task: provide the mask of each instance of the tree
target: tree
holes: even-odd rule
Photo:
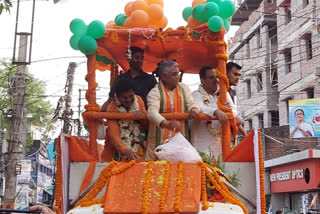
[[[42,140],[46,140],[48,134],[53,127],[53,123],[51,122],[51,118],[54,110],[49,101],[45,101],[45,83],[36,78],[31,74],[27,71],[27,83],[25,97],[25,104],[27,108],[28,122],[31,125],[36,126],[42,135]],[[10,121],[4,117],[10,117],[12,106],[13,99],[10,93],[10,87],[11,83],[14,79],[17,66],[13,65],[7,60],[0,60],[0,118],[2,126],[8,130],[10,130]],[[31,136],[28,136],[28,142],[27,146],[31,146],[32,140]]]
[[[10,12],[10,8],[12,7],[12,2],[9,0],[0,0],[0,16],[2,13],[4,9],[6,12]]]

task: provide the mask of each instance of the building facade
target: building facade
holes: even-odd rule
[[[229,61],[236,62],[242,66],[242,76],[237,87],[238,111],[244,122],[245,129],[249,131],[254,128],[261,128],[265,162],[265,183],[268,206],[273,205],[273,213],[280,208],[285,211],[294,210],[300,213],[306,213],[308,206],[320,188],[319,172],[320,168],[319,161],[320,138],[300,138],[294,139],[289,137],[289,101],[294,100],[320,98],[320,2],[316,0],[238,0],[237,10],[232,20],[232,25],[238,25],[239,29],[229,43],[228,48]],[[319,201],[317,201],[317,205],[312,207],[312,213],[320,212]]]
[[[235,62],[243,66],[243,75],[237,90],[239,109],[247,130],[257,127],[261,129],[287,125],[289,121],[288,102],[293,99],[303,99],[320,97],[320,51],[319,47],[320,35],[320,3],[313,0],[265,0],[257,1],[243,0],[237,2],[240,4],[231,23],[240,27],[229,45],[228,52],[230,61]]]

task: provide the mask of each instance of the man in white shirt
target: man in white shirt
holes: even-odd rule
[[[149,128],[147,149],[145,157],[146,160],[155,160],[156,158],[154,150],[157,146],[161,144],[167,139],[173,136],[178,132],[180,132],[188,139],[189,134],[188,121],[178,120],[167,120],[159,113],[184,113],[189,112],[189,120],[195,119],[199,113],[200,110],[193,97],[189,88],[184,84],[179,82],[180,78],[180,72],[177,63],[171,60],[160,62],[158,69],[159,82],[149,93],[147,97],[148,109],[147,114],[149,121]]]
[[[241,75],[242,72],[241,71],[242,67],[236,63],[230,62],[229,61],[226,65],[226,71],[229,82],[230,88],[228,93],[227,96],[229,97],[227,98],[231,100],[230,102],[229,100],[230,106],[235,114],[236,114],[235,117],[239,131],[242,135],[246,136],[247,134],[242,125],[242,121],[238,114],[237,109],[237,102],[236,91],[230,87],[234,86],[237,86],[239,82]]]
[[[222,152],[221,142],[222,126],[228,124],[228,119],[224,112],[219,109],[217,104],[219,88],[219,80],[213,67],[206,66],[200,69],[200,79],[201,83],[198,90],[194,91],[192,94],[195,100],[200,107],[200,112],[208,115],[209,116],[217,118],[219,120],[208,121],[200,120],[196,120],[192,121],[191,126],[191,142],[196,149],[200,152],[204,152],[211,156],[217,158]]]

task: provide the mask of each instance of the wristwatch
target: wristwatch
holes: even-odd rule
[[[165,128],[167,123],[167,120],[165,119],[161,121],[160,126],[161,128]]]

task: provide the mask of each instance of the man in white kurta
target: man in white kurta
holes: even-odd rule
[[[154,151],[157,146],[161,144],[167,139],[173,136],[175,133],[180,132],[188,139],[189,134],[189,130],[187,121],[171,120],[167,120],[159,113],[186,112],[190,113],[188,119],[195,119],[197,116],[200,110],[193,98],[190,89],[184,84],[179,82],[180,77],[179,74],[178,64],[173,61],[169,60],[161,63],[158,68],[160,81],[149,93],[147,97],[148,109],[147,115],[149,120],[149,128],[147,148],[145,159],[148,160],[155,160],[156,158]]]
[[[201,120],[196,120],[192,121],[191,126],[191,142],[196,149],[200,152],[203,152],[218,159],[218,157],[222,152],[221,140],[222,128],[221,124],[228,124],[228,119],[224,112],[219,109],[217,104],[219,88],[219,81],[214,68],[210,67],[203,67],[200,71],[200,76],[201,84],[198,90],[194,91],[192,94],[195,100],[200,108],[200,112],[208,115],[209,116],[217,118],[218,120],[207,121]],[[228,96],[228,101],[230,104],[230,99]]]

